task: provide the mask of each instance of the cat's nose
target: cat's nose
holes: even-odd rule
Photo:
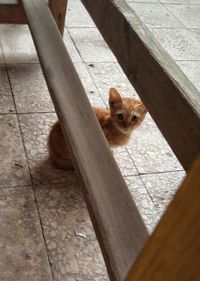
[[[130,126],[130,124],[128,123],[127,124],[126,122],[125,127],[127,130]]]

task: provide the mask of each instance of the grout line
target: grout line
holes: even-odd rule
[[[169,170],[171,171],[156,172],[150,172],[142,173],[138,172],[138,174],[132,174],[124,175],[124,177],[140,176],[140,177],[144,176],[153,175],[159,175],[171,173],[177,173],[184,172],[184,170]],[[137,168],[136,166],[136,170],[138,170]]]
[[[21,188],[28,187],[26,188],[31,187],[32,188],[31,182],[30,184],[24,185],[9,186],[6,186],[0,187],[0,191],[4,189],[12,189]]]
[[[101,99],[101,100],[106,108],[106,106],[107,106],[98,88],[98,85],[97,85],[95,80],[93,78],[89,70],[88,62],[87,64],[85,61],[84,65],[85,63],[86,70],[88,73],[97,91]]]
[[[56,114],[56,112],[54,111],[49,111],[39,112],[35,111],[37,112],[33,111],[35,112],[19,112],[16,114],[21,115],[25,115],[40,114]]]
[[[68,35],[70,38],[72,42],[74,47],[78,54],[81,60],[81,62],[85,62],[84,61],[79,50],[76,45],[74,40],[71,35],[68,29],[69,28],[65,28],[68,34]],[[63,39],[63,42],[65,45],[66,48],[66,45]],[[72,61],[71,54],[70,56],[70,57]],[[67,51],[69,54],[68,50]]]
[[[151,200],[153,204],[153,205],[157,211],[158,211],[154,202],[153,198],[150,193],[145,184],[143,179],[142,178],[138,168],[137,167],[137,166],[134,161],[134,159],[133,159],[131,154],[129,150],[127,149],[129,157],[130,157],[133,162],[134,165],[138,174],[138,176],[140,179],[145,189]]]
[[[131,3],[142,4],[168,4],[180,6],[186,5],[187,7],[188,3],[187,2],[183,3],[176,3],[172,1],[173,2],[164,2],[160,0],[158,1],[160,2],[142,2],[135,0],[137,1],[132,0],[134,1],[129,0],[131,1],[127,1],[127,4]],[[199,6],[200,4],[196,3],[190,3],[189,5]]]
[[[16,112],[13,111],[5,113],[0,113],[0,117],[2,114],[3,116],[6,115],[25,115],[40,114],[53,114],[57,112],[53,111],[41,112]]]
[[[180,23],[181,23],[182,26],[184,26],[184,31],[186,28],[186,30],[191,32],[192,33],[190,29],[191,28],[186,27],[182,21],[180,21],[178,17],[172,13],[170,9],[167,7],[168,3],[163,3],[162,5],[175,19]],[[173,5],[177,5],[175,4],[170,4]]]
[[[155,208],[159,215],[161,213],[162,215],[162,213],[158,207],[157,207],[153,197],[146,186],[145,182],[144,181],[142,176],[149,175],[157,175],[170,173],[174,173],[185,172],[182,170],[178,170],[174,171],[168,171],[160,172],[144,173],[140,173],[137,175],[131,175],[136,177],[138,176],[142,182],[144,186],[145,190],[146,188],[147,193],[151,199],[152,202]],[[130,177],[130,175],[128,176],[124,176],[124,178],[129,177]],[[137,170],[137,167],[136,168]]]
[[[174,5],[179,6],[200,6],[200,3],[190,3],[184,2],[186,3],[181,3],[167,2],[159,2],[162,4],[166,4],[164,5],[168,4],[172,5],[176,6]]]
[[[159,174],[157,175],[161,174],[172,173],[180,172],[184,172],[184,170],[183,169],[179,169],[177,170],[172,170],[162,171],[148,172],[144,173],[146,172],[142,173],[139,173],[140,176],[151,175],[155,175]]]

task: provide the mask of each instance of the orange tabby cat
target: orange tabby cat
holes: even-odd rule
[[[93,106],[93,110],[95,113],[106,138],[111,148],[127,144],[133,130],[140,125],[144,118],[146,114],[147,110],[144,104],[140,100],[136,100],[132,98],[121,97],[115,88],[111,88],[109,92],[109,101],[110,109],[94,108]],[[49,137],[48,141],[49,155],[50,160],[60,169],[69,170],[73,169],[73,165],[63,136],[59,121],[57,121],[52,127]]]

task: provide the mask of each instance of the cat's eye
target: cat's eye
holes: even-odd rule
[[[117,117],[119,120],[123,120],[124,118],[123,114],[122,113],[118,113],[117,116]]]
[[[138,119],[139,118],[135,115],[134,114],[131,120],[133,121],[137,121]]]

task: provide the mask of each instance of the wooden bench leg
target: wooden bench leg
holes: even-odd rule
[[[62,36],[63,36],[64,30],[65,20],[67,5],[67,0],[50,0],[49,3],[49,7],[51,10],[53,16],[56,22]]]

